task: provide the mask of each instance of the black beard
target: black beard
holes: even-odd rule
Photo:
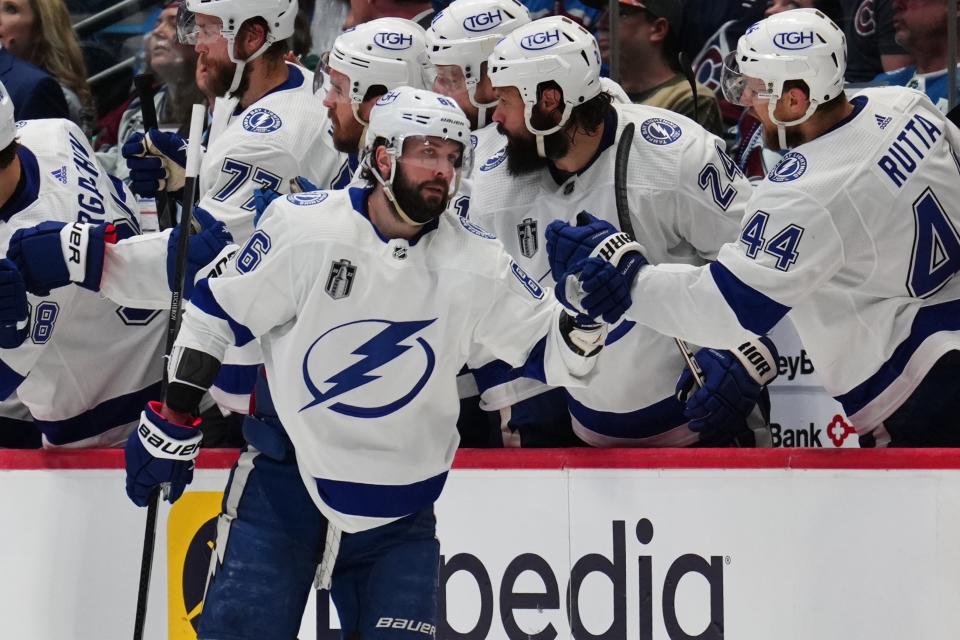
[[[515,177],[535,172],[547,166],[550,160],[557,160],[563,157],[569,152],[571,144],[563,128],[551,134],[544,136],[544,147],[545,157],[540,157],[537,150],[535,135],[528,132],[522,137],[516,137],[508,134],[498,122],[497,128],[499,133],[506,136],[508,140],[506,148],[508,174]],[[552,128],[555,124],[543,113],[539,109],[535,109],[531,118],[531,125],[535,128],[541,130]]]
[[[402,166],[398,164],[392,187],[397,204],[410,219],[420,224],[425,224],[437,218],[445,211],[449,199],[446,195],[439,199],[431,198],[429,202],[421,194],[421,189],[429,185],[436,185],[446,190],[447,186],[442,180],[428,181],[416,185],[409,181],[403,171]]]

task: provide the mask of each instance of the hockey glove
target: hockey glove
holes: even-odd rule
[[[0,348],[7,349],[13,349],[19,347],[26,339],[29,329],[29,306],[27,301],[25,284],[22,275],[15,264],[7,259],[0,259]]]
[[[577,215],[577,225],[575,226],[561,220],[555,220],[549,224],[545,232],[547,253],[552,275],[555,281],[559,282],[562,275],[569,270],[571,266],[590,256],[597,245],[604,241],[607,237],[618,233],[617,229],[607,221],[599,219],[587,212],[583,211]]]
[[[269,188],[258,187],[254,191],[254,201],[255,207],[254,226],[258,225],[261,218],[270,204],[283,195],[279,192]]]
[[[28,291],[34,295],[47,296],[51,290],[68,285],[72,282],[93,291],[99,291],[103,268],[106,244],[114,244],[117,240],[117,231],[112,223],[96,225],[78,222],[67,224],[60,222],[47,221],[36,226],[17,230],[10,239],[7,257],[15,263],[22,273]]]
[[[155,197],[159,191],[177,191],[183,188],[185,181],[185,174],[187,141],[178,134],[151,129],[146,136],[139,133],[132,134],[123,146],[121,152],[130,170],[131,190],[142,197]]]
[[[209,265],[232,240],[232,236],[227,230],[224,223],[215,219],[210,213],[199,207],[195,207],[193,216],[200,227],[200,233],[189,238],[183,296],[184,300],[190,298],[198,271]],[[172,291],[176,285],[175,281],[176,259],[181,227],[176,225],[168,238],[167,269],[168,284]]]
[[[149,402],[141,415],[140,423],[136,431],[130,434],[125,449],[126,477],[126,491],[129,498],[139,507],[147,506],[152,490],[158,486],[164,486],[165,498],[172,503],[178,499],[192,479],[195,459],[199,452],[202,435],[196,425],[190,426],[175,424],[163,418],[161,414],[161,402]]]
[[[611,325],[619,320],[632,304],[631,289],[633,281],[639,269],[648,263],[640,252],[632,251],[620,260],[616,267],[608,261],[598,257],[590,257],[574,265],[568,272],[563,275],[555,290],[558,299],[570,312],[583,314],[591,318],[600,318]]]
[[[760,397],[762,389],[776,378],[778,371],[778,353],[774,344],[765,337],[743,343],[734,351],[720,351],[712,349],[701,349],[693,356],[703,372],[703,386],[690,395],[695,383],[689,368],[684,369],[677,383],[677,397],[685,406],[684,414],[689,420],[690,429],[701,434],[701,438],[715,439],[718,434],[728,433],[732,435],[742,430],[747,419]]]

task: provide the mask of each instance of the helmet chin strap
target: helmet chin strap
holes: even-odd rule
[[[369,123],[360,116],[359,111],[360,104],[352,101],[351,105],[354,118],[362,127],[358,142],[358,153],[362,153],[364,146],[364,142],[366,138],[366,133]],[[376,171],[374,171],[374,175],[378,175]]]
[[[236,67],[232,82],[227,94],[228,95],[232,94],[237,91],[242,79],[246,64],[260,57],[274,41],[268,37],[262,46],[250,56],[244,60],[237,60],[235,53],[235,40],[231,39],[228,43],[228,50],[231,61],[235,63]]]
[[[483,128],[487,123],[487,111],[495,107],[496,101],[488,103],[481,103],[475,98],[476,85],[468,86],[468,99],[473,106],[478,109],[477,124],[477,129]]]
[[[399,203],[393,191],[392,186],[396,171],[397,163],[396,159],[392,162],[390,177],[385,182],[380,173],[373,165],[372,152],[368,157],[366,165],[376,179],[383,188],[386,196],[399,216],[405,223],[416,226],[422,226],[428,222],[418,222],[414,220],[407,214]]]
[[[552,134],[560,130],[568,121],[571,110],[570,105],[564,104],[564,110],[557,125],[548,129],[544,130],[537,129],[532,125],[531,120],[533,105],[526,103],[524,112],[525,118],[525,124],[529,132],[535,135],[536,139],[536,146],[539,157],[546,158],[544,140],[545,136]]]
[[[777,125],[779,145],[781,150],[788,150],[786,139],[786,127],[799,125],[807,120],[812,116],[816,109],[817,105],[812,102],[809,103],[806,111],[800,118],[790,121],[780,121],[774,114],[780,95],[774,99],[770,99],[768,103],[768,114],[772,122]]]

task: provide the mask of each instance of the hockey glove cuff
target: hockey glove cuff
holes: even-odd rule
[[[117,236],[115,227],[110,223],[97,225],[78,222],[67,224],[59,222],[47,221],[34,227],[17,230],[10,239],[7,255],[17,266],[23,275],[27,290],[34,295],[47,296],[51,290],[74,283],[93,291],[99,291],[104,262],[105,244],[115,244]]]
[[[150,402],[142,413],[138,429],[129,436],[125,449],[126,477],[126,490],[129,497],[137,506],[147,506],[152,490],[159,486],[165,487],[165,499],[172,503],[178,499],[192,479],[195,459],[199,452],[202,436],[196,425],[188,426],[175,424],[165,419],[161,414],[162,405],[158,402]]]

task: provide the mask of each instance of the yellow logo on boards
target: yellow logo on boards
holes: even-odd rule
[[[202,608],[202,603],[208,570],[216,536],[216,524],[223,496],[223,492],[187,492],[171,506],[167,528],[168,582],[168,640],[197,640],[196,628]]]

